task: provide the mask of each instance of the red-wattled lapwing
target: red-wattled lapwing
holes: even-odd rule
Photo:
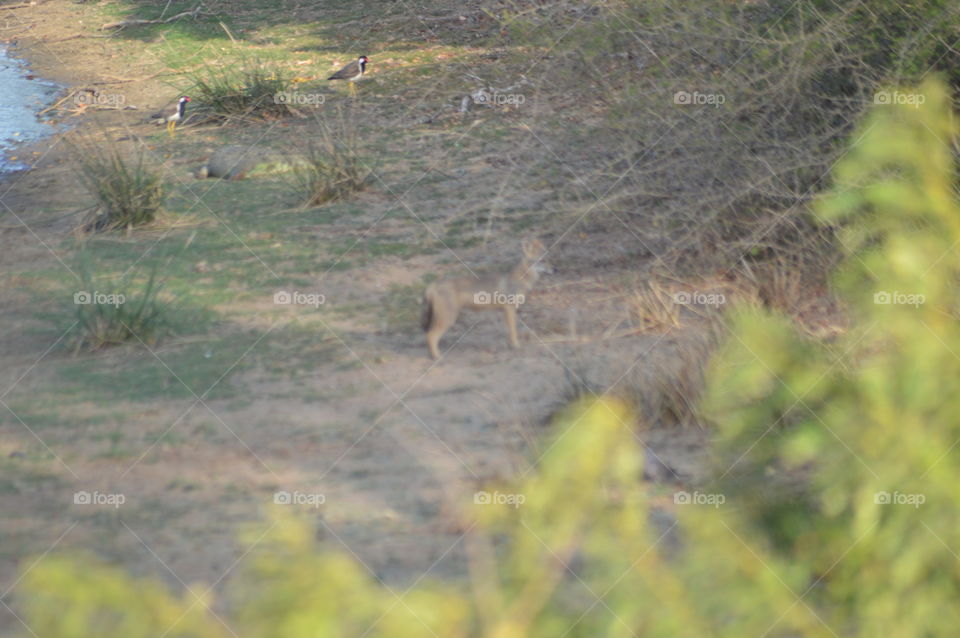
[[[168,134],[174,138],[176,124],[185,118],[186,104],[191,101],[189,97],[185,96],[181,96],[172,106],[167,108],[152,115],[151,118],[159,125],[166,123]]]
[[[351,62],[329,77],[328,80],[348,80],[351,95],[356,96],[355,82],[359,81],[363,76],[369,60],[366,55],[360,55],[358,59]]]

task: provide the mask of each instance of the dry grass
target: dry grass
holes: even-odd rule
[[[934,66],[955,74],[957,50],[932,51],[916,42],[935,44],[931,36],[958,18],[958,8],[944,13],[942,3],[920,2],[916,11],[905,13],[891,2],[824,9],[793,2],[723,3],[699,0],[678,4],[669,0],[636,3],[616,2],[586,11],[580,3],[558,2],[520,9],[503,21],[516,39],[543,40],[546,45],[564,34],[538,84],[546,94],[536,103],[559,102],[588,115],[577,131],[538,130],[540,138],[553,139],[560,158],[544,158],[569,178],[558,189],[570,205],[596,202],[596,194],[605,193],[603,207],[590,217],[594,231],[607,232],[628,247],[632,242],[654,254],[658,266],[676,276],[735,268],[741,259],[810,254],[830,246],[833,232],[819,224],[808,209],[852,129],[892,73],[898,82],[906,77],[900,56],[915,57],[910,67],[924,71]],[[626,225],[632,236],[622,237]]]
[[[238,66],[208,66],[192,75],[192,85],[188,92],[196,96],[198,103],[195,110],[202,120],[215,121],[234,118],[265,117],[287,117],[293,114],[284,95],[294,87],[290,73],[276,65],[258,60],[246,60]]]
[[[628,296],[627,303],[630,315],[638,329],[642,332],[662,333],[681,327],[680,316],[680,306],[676,303],[672,293],[654,279],[637,288]]]
[[[93,273],[90,259],[83,253],[78,266],[83,290],[73,293],[76,323],[71,341],[74,353],[99,350],[106,347],[127,343],[152,345],[171,328],[171,308],[159,296],[162,286],[157,280],[156,269],[152,270],[143,282],[138,282],[129,274],[117,280],[109,281]]]
[[[356,127],[340,111],[336,116],[317,120],[317,131],[302,153],[302,161],[295,164],[293,173],[294,187],[305,207],[317,206],[330,202],[342,200],[366,188],[371,180],[372,170],[360,151]]]
[[[130,157],[123,154],[118,146],[105,139],[100,141],[75,137],[70,142],[73,156],[77,165],[80,181],[96,201],[96,210],[83,226],[85,230],[100,232],[121,229],[127,230],[153,222],[162,208],[169,191],[160,169],[147,162],[146,151],[138,147]]]

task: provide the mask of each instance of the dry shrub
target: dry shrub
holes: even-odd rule
[[[356,126],[352,117],[346,118],[341,110],[336,116],[317,120],[317,135],[306,146],[299,161],[293,165],[294,188],[301,198],[303,206],[316,206],[344,199],[368,186],[374,173],[361,152]]]
[[[207,65],[192,74],[192,85],[188,92],[196,95],[198,103],[195,110],[201,120],[212,121],[254,117],[266,118],[287,117],[294,113],[285,98],[295,86],[289,72],[276,64],[257,60],[244,60],[239,65],[229,64],[214,66]]]
[[[92,216],[87,219],[84,225],[85,230],[100,232],[121,229],[127,230],[153,222],[163,206],[169,191],[161,170],[148,161],[146,151],[139,147],[129,156],[121,152],[121,148],[106,139],[98,141],[88,138],[73,137],[70,141],[72,154],[75,159],[80,181],[96,201],[96,207]]]
[[[830,339],[846,331],[849,320],[824,275],[832,268],[823,262],[797,259],[793,256],[781,256],[772,260],[751,264],[743,261],[736,271],[732,288],[738,305],[749,305],[774,311],[789,317],[799,329],[811,337],[819,339]]]
[[[628,296],[627,303],[630,315],[638,329],[642,332],[662,333],[680,327],[680,309],[672,294],[654,279],[637,288]]]
[[[807,301],[804,297],[806,293],[803,284],[803,273],[797,268],[795,263],[786,257],[780,257],[769,262],[752,266],[746,265],[740,271],[742,280],[746,285],[754,290],[759,301],[766,307],[789,316],[796,315]]]
[[[589,205],[592,230],[622,236],[627,225],[640,253],[651,253],[660,266],[676,274],[733,268],[744,256],[759,257],[815,251],[832,238],[832,229],[819,227],[807,206],[821,189],[852,128],[889,79],[932,68],[960,69],[960,52],[949,46],[954,37],[939,37],[960,25],[960,6],[925,0],[906,10],[889,1],[855,4],[780,1],[721,3],[705,0],[677,3],[672,0],[622,1],[600,3],[558,2],[531,7],[518,3],[505,21],[515,39],[540,41],[551,50],[550,65],[541,65],[540,84],[565,103],[597,115],[575,131],[558,131],[546,121],[537,135],[555,141],[550,148],[567,149],[544,159],[577,179],[567,181],[563,194],[577,211]]]
[[[700,422],[697,407],[704,389],[704,365],[718,341],[718,332],[708,329],[695,334],[690,334],[664,348],[663,352],[651,357],[643,366],[636,366],[621,382],[615,390],[614,394],[629,401],[648,423],[661,426],[694,425]]]

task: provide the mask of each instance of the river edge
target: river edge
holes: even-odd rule
[[[64,143],[67,135],[94,136],[97,132],[118,140],[131,126],[136,130],[149,113],[165,104],[163,97],[174,92],[159,74],[169,70],[156,60],[141,54],[144,43],[119,36],[101,34],[97,28],[104,21],[103,7],[62,0],[39,0],[31,5],[2,11],[7,25],[24,25],[1,40],[9,55],[29,67],[32,73],[61,87],[55,99],[62,99],[69,91],[84,88],[122,95],[126,103],[135,105],[134,110],[77,109],[70,105],[50,115],[57,127],[56,132],[18,147],[18,154],[29,166],[24,170],[0,173],[0,209],[7,213],[5,228],[34,232],[44,225],[44,232],[35,238],[53,247],[81,223],[80,218],[70,213],[87,204],[87,195],[79,183],[69,145]],[[6,251],[18,250],[7,242],[0,242]],[[48,228],[52,213],[59,220]]]
[[[8,46],[0,45],[0,82],[4,103],[0,106],[4,113],[4,125],[0,132],[0,174],[13,174],[30,168],[29,162],[37,151],[29,152],[30,146],[58,133],[58,125],[42,116],[44,110],[54,104],[63,89],[62,85],[49,80],[33,72],[27,61],[15,55]]]

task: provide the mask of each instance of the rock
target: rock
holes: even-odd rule
[[[230,145],[216,150],[210,157],[205,165],[199,168],[195,174],[196,179],[215,178],[232,180],[243,179],[252,171],[259,167],[282,163],[277,154],[271,151],[256,147],[236,145]]]

